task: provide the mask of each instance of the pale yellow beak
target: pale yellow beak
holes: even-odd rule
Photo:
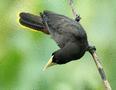
[[[52,56],[44,67],[43,70],[44,71],[49,67],[54,66],[52,65],[56,65],[57,64],[52,62],[53,60],[53,56]]]

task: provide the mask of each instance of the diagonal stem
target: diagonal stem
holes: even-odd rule
[[[95,47],[91,47],[90,45],[89,49],[89,53],[90,52],[96,65],[102,80],[104,85],[106,89],[107,90],[112,90],[110,84],[107,79],[104,71],[99,58],[98,57],[96,53],[96,51]]]
[[[73,4],[73,0],[68,0],[68,2],[72,10],[73,16],[76,17],[77,15],[77,13],[74,8]]]
[[[73,5],[73,0],[68,0],[68,3],[71,8],[73,15],[74,16],[76,21],[79,22],[81,18],[76,11]]]

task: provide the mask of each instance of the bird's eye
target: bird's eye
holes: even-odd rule
[[[53,51],[52,56],[55,55],[56,52],[54,52]]]
[[[52,57],[54,54],[55,53],[52,53]]]

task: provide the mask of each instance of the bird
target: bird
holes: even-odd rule
[[[84,56],[85,52],[89,50],[88,49],[89,46],[86,32],[80,23],[79,20],[77,21],[73,19],[63,15],[59,14],[56,13],[51,11],[45,10],[39,15],[35,15],[30,13],[25,12],[21,12],[19,15],[20,17],[19,21],[21,25],[31,28],[35,30],[43,32],[45,34],[50,35],[52,39],[56,42],[59,47],[59,49],[52,53],[51,57],[45,66],[43,70],[44,70],[49,67],[55,65],[60,65],[65,64],[71,61],[78,60],[83,56]]]

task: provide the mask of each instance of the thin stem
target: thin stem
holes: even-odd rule
[[[73,4],[73,0],[68,0],[68,2],[72,10],[73,16],[76,17],[77,17],[77,13],[75,9],[74,8]]]
[[[74,17],[77,22],[79,22],[81,18],[76,11],[73,5],[73,0],[68,0],[69,6],[70,6]]]
[[[106,89],[107,90],[112,90],[110,84],[107,79],[106,76],[106,75],[101,64],[100,60],[97,55],[95,49],[96,51],[95,47],[90,47],[89,51],[91,54],[96,65],[102,80],[104,85]]]

